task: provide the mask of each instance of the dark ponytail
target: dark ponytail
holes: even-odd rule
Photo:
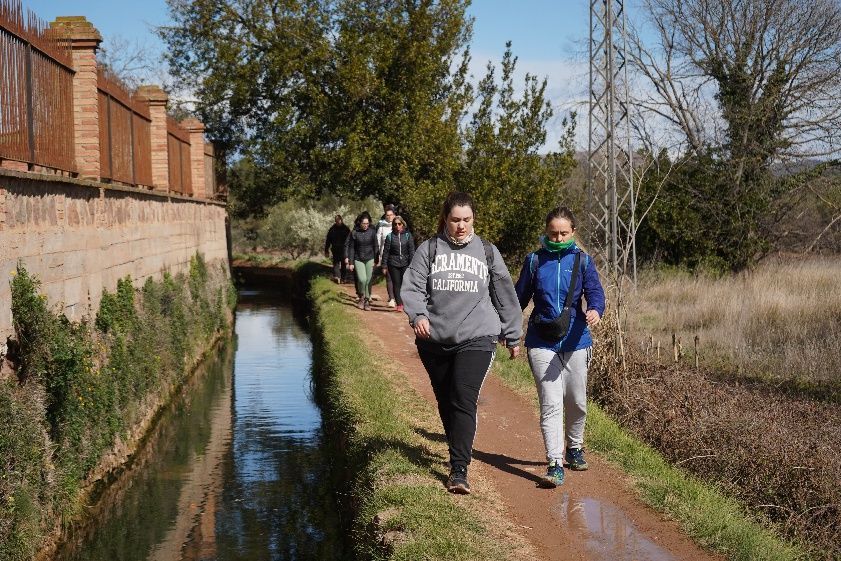
[[[568,220],[573,230],[576,228],[576,220],[571,210],[565,206],[558,206],[549,212],[546,217],[545,224],[547,227],[552,220],[559,219],[564,219]]]
[[[457,206],[467,206],[471,208],[475,219],[477,214],[474,202],[471,196],[467,193],[455,191],[449,194],[442,207],[438,225],[439,232],[443,232],[446,227],[446,222],[449,215],[453,208]]]

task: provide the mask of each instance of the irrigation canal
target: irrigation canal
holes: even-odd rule
[[[104,490],[90,508],[89,524],[74,529],[56,556],[56,561],[84,561],[314,560],[343,558],[343,543],[323,448],[321,414],[313,399],[311,371],[312,347],[309,335],[293,317],[292,309],[275,294],[242,290],[236,314],[234,339],[223,345],[165,410],[131,464]]]

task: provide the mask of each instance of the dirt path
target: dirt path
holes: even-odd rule
[[[538,489],[536,482],[545,469],[545,457],[537,413],[529,402],[507,388],[493,375],[484,384],[479,404],[479,425],[475,442],[471,472],[490,482],[503,498],[511,518],[542,560],[627,561],[718,560],[722,558],[706,553],[680,532],[676,524],[667,520],[639,500],[631,489],[626,475],[591,452],[587,457],[590,469],[584,472],[567,471],[564,485],[554,490]],[[376,286],[373,293],[381,298],[375,301],[371,312],[354,311],[386,348],[393,351],[391,357],[407,375],[407,382],[421,395],[434,405],[434,397],[426,374],[416,352],[413,333],[404,315],[385,308],[385,286]],[[349,306],[354,298],[352,285],[344,285]]]

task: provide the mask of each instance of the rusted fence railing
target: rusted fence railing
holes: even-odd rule
[[[24,13],[19,0],[0,0],[0,158],[67,171],[75,171],[73,109],[73,71],[69,44],[62,36],[46,26],[31,12]]]
[[[151,136],[151,121],[148,105],[135,100],[119,82],[117,78],[102,69],[98,70],[98,98],[101,178],[138,186],[152,187]]]
[[[218,179],[217,160],[215,152],[215,148],[213,144],[209,142],[204,142],[204,165],[205,189],[204,193],[207,198],[214,198],[217,194],[218,190]]]
[[[169,168],[169,190],[186,195],[191,195],[192,191],[190,147],[190,137],[189,132],[182,128],[174,118],[167,116],[167,141]]]

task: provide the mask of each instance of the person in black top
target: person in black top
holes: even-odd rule
[[[397,312],[403,312],[403,303],[400,293],[404,274],[415,253],[415,246],[413,236],[407,231],[405,222],[401,216],[395,216],[391,224],[392,231],[385,237],[382,254],[381,265],[384,275],[388,274],[392,280]]]
[[[370,286],[373,270],[379,260],[379,248],[375,229],[371,227],[371,216],[366,210],[358,218],[358,227],[354,228],[347,240],[345,261],[347,262],[349,270],[354,271],[356,275],[358,300],[357,305],[360,309],[370,310],[371,291]]]
[[[325,257],[329,257],[332,251],[333,277],[335,282],[340,283],[345,282],[346,273],[345,250],[345,243],[350,233],[350,229],[343,222],[342,216],[337,214],[334,218],[335,222],[329,229],[326,236],[324,251]]]

